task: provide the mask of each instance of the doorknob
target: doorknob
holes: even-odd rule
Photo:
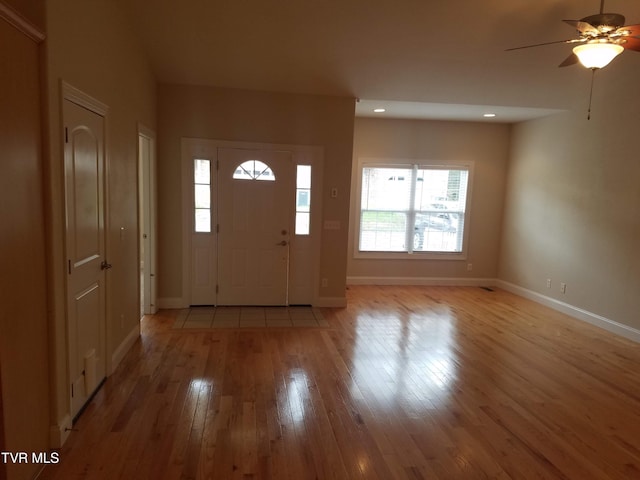
[[[282,240],[282,241],[276,244],[276,245],[281,246],[287,246],[288,244],[289,243],[285,240]]]
[[[112,268],[112,265],[109,263],[105,261],[103,261],[100,266],[102,270],[106,270]]]

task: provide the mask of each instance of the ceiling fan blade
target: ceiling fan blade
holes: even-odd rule
[[[603,27],[608,27],[604,30],[610,31],[625,25],[625,18],[623,15],[615,13],[599,13],[601,14],[591,15],[583,18],[579,21],[588,24],[595,28],[600,32],[603,31]],[[568,22],[574,22],[573,20]]]
[[[619,28],[615,30],[614,34],[616,35],[620,35],[625,37],[628,36],[635,37],[640,36],[640,24],[635,24],[637,25],[631,25],[619,27]]]
[[[640,38],[630,37],[624,37],[624,38],[619,44],[627,50],[640,51]]]
[[[596,35],[599,33],[598,29],[591,24],[583,21],[577,20],[562,20],[566,23],[574,27],[583,34]]]
[[[573,53],[572,52],[560,65],[559,63],[559,67],[564,67],[573,65],[579,62],[579,60],[577,56]]]
[[[510,51],[523,49],[547,45],[565,43],[573,43],[585,41],[582,39],[567,39],[569,40],[564,40],[548,42],[529,45],[525,46],[511,48],[504,50],[506,51]]]

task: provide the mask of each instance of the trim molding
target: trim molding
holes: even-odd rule
[[[580,308],[519,286],[505,281],[499,280],[497,286],[505,290],[528,299],[585,322],[636,342],[640,343],[640,330],[634,328]]]
[[[347,306],[347,302],[346,297],[316,297],[312,304],[315,307],[331,307],[342,308]],[[189,308],[189,304],[182,298],[176,297],[174,298],[158,298],[158,309],[182,309]]]
[[[495,286],[498,281],[494,278],[467,278],[445,277],[393,277],[353,276],[347,278],[347,285],[397,285],[452,286]]]
[[[9,6],[0,1],[0,18],[4,20],[29,38],[37,43],[41,43],[45,38],[45,34],[37,27],[21,14]]]
[[[110,107],[63,80],[60,81],[61,89],[61,97],[85,108],[103,117],[107,117]],[[106,133],[105,135],[105,145],[106,143]],[[106,124],[105,126],[105,132],[106,130]]]
[[[121,343],[114,351],[112,355],[111,362],[111,368],[109,374],[110,375],[115,371],[122,360],[126,354],[137,340],[140,335],[140,324],[138,323],[129,333]]]
[[[49,442],[50,440],[50,448],[55,449],[61,448],[68,438],[70,434],[72,427],[72,421],[70,415],[66,415],[61,419],[59,419],[58,424],[50,426]]]

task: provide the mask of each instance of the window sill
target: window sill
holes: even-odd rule
[[[391,260],[423,260],[463,261],[467,259],[467,255],[466,252],[433,252],[423,251],[408,253],[410,252],[387,252],[365,251],[357,251],[353,254],[355,259],[368,259]]]

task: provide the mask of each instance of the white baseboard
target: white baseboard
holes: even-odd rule
[[[495,286],[497,281],[495,278],[466,278],[444,277],[377,277],[353,276],[347,278],[347,285],[406,285],[429,286]]]
[[[68,438],[71,431],[72,425],[72,421],[70,415],[66,415],[61,419],[59,420],[57,425],[52,425],[50,428],[49,440],[50,444],[50,448],[55,449],[61,448]]]
[[[631,340],[640,343],[640,330],[634,328],[580,308],[524,288],[514,284],[499,280],[497,286],[505,290],[533,301],[580,320]]]
[[[112,355],[111,362],[111,368],[109,374],[110,375],[114,372],[126,354],[130,349],[136,341],[140,335],[140,324],[138,323],[129,333],[126,337],[121,343],[115,350]]]
[[[172,298],[157,298],[158,309],[180,309],[189,307],[189,303],[184,300],[183,298],[179,297]]]
[[[346,307],[347,302],[345,297],[317,297],[313,303],[313,306],[320,307],[333,307],[337,308]],[[189,308],[189,304],[184,302],[182,298],[165,298],[161,299],[158,299],[158,309],[182,309]]]

